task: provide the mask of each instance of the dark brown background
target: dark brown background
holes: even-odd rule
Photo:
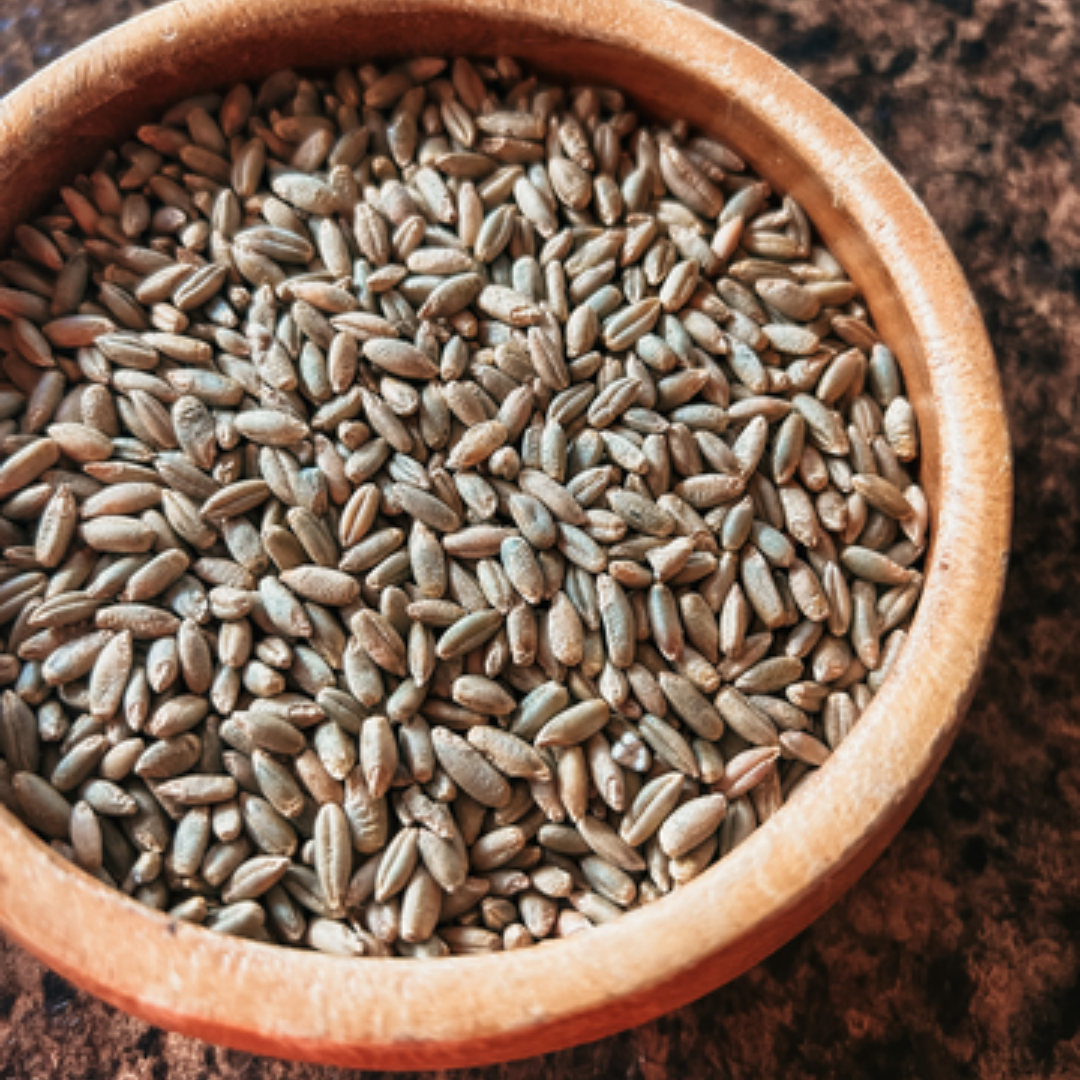
[[[996,348],[1009,405],[1018,479],[1014,556],[1000,629],[976,700],[955,748],[922,806],[879,864],[816,925],[739,981],[658,1022],[588,1047],[468,1074],[469,1080],[626,1077],[636,1080],[773,1077],[920,1080],[1080,1077],[1080,828],[1080,715],[1080,510],[1080,396],[1080,4],[1053,0],[697,0],[700,6],[787,62],[849,114],[905,175],[935,215],[973,284]],[[215,1048],[151,1028],[81,994],[0,938],[0,1078],[155,1080],[341,1080],[345,1072],[277,1062]],[[0,94],[93,34],[151,5],[143,0],[0,0]]]

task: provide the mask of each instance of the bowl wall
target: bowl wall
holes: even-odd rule
[[[515,1058],[593,1039],[668,1011],[740,974],[811,922],[858,877],[900,828],[933,776],[956,732],[993,629],[1004,580],[1012,500],[1006,424],[994,361],[974,302],[947,246],[912,192],[850,122],[796,76],[726,29],[662,0],[458,0],[310,0],[297,5],[273,0],[189,0],[158,9],[95,40],[42,72],[0,104],[0,249],[18,222],[48,203],[55,189],[180,97],[287,67],[321,68],[423,54],[511,55],[546,73],[618,86],[649,113],[686,119],[737,149],[773,186],[796,197],[867,297],[874,319],[900,359],[922,431],[922,478],[934,513],[934,538],[924,599],[899,667],[807,797],[777,816],[727,859],[678,894],[591,934],[520,953],[442,961],[349,961],[222,938],[151,912],[72,869],[0,808],[0,926],[50,966],[105,999],[164,1027],[261,1053],[375,1068],[449,1067]]]

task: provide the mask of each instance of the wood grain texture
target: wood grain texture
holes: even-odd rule
[[[662,113],[682,113],[725,136],[779,187],[795,192],[866,290],[885,336],[896,342],[920,414],[938,526],[927,595],[900,672],[823,776],[817,795],[797,817],[784,816],[679,897],[585,938],[518,956],[429,965],[349,963],[216,939],[148,913],[74,875],[8,820],[0,819],[0,918],[11,934],[81,984],[166,1026],[265,1052],[397,1069],[496,1060],[596,1037],[667,1010],[733,977],[792,935],[840,895],[903,823],[947,750],[989,638],[1003,580],[1011,495],[1005,424],[992,356],[962,275],[930,220],[894,172],[836,111],[750,46],[676,8],[643,2],[591,6],[588,15],[564,0],[531,13],[527,4],[474,0],[450,8],[417,0],[370,5],[320,0],[298,11],[267,2],[247,4],[242,25],[233,6],[208,2],[163,9],[127,30],[124,50],[83,52],[31,83],[0,108],[0,225],[7,226],[30,205],[29,192],[55,186],[75,155],[85,161],[173,96],[215,81],[227,56],[230,79],[255,76],[289,59],[326,63],[401,48],[401,18],[409,16],[409,49],[487,51],[498,45],[556,71],[595,70]],[[119,934],[138,947],[109,957],[98,944]],[[65,135],[77,120],[85,136],[74,142]],[[567,37],[566,29],[584,20],[583,37]],[[298,1001],[288,988],[297,985],[311,988]],[[152,90],[140,80],[154,70]]]

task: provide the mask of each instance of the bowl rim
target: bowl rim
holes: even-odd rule
[[[925,208],[867,138],[801,78],[726,27],[668,0],[550,0],[531,9],[528,0],[458,0],[454,12],[483,20],[506,19],[600,42],[687,70],[738,101],[757,120],[777,130],[798,116],[800,155],[828,182],[853,222],[871,238],[912,326],[927,367],[929,404],[940,419],[940,508],[922,605],[898,668],[849,739],[837,767],[823,770],[797,815],[782,815],[759,828],[751,839],[687,888],[590,934],[519,952],[430,962],[347,960],[221,937],[155,913],[72,868],[0,806],[0,927],[54,969],[112,1003],[162,1026],[251,1051],[371,1068],[448,1067],[500,1061],[586,1041],[656,1016],[743,972],[831,905],[891,839],[928,785],[956,732],[988,646],[1003,592],[1011,516],[1011,467],[1007,429],[996,366],[979,314],[959,267]],[[93,39],[43,70],[0,102],[0,143],[20,142],[0,156],[0,192],[63,108],[83,116],[109,99],[138,60],[222,27],[236,11],[224,0],[189,0],[156,8]],[[309,19],[445,10],[445,0],[307,0],[302,17]],[[246,0],[245,23],[288,19],[288,5],[276,0]],[[130,945],[104,955],[99,942],[119,937]],[[860,822],[854,829],[834,827],[853,813]],[[758,93],[751,102],[741,90],[748,79]]]

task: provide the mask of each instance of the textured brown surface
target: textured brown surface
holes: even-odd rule
[[[1075,932],[1080,925],[1074,828],[1079,777],[1068,765],[1078,730],[1068,711],[1080,698],[1076,642],[1077,510],[1069,496],[1076,483],[1076,310],[1080,200],[1072,165],[1080,137],[1076,96],[1076,28],[1066,5],[864,2],[858,4],[726,3],[722,17],[735,28],[781,56],[846,109],[876,140],[931,206],[970,275],[995,340],[1011,405],[1019,490],[1014,566],[1000,634],[979,694],[957,746],[923,806],[882,861],[816,926],[738,982],[656,1023],[597,1045],[503,1068],[507,1076],[828,1076],[923,1077],[1076,1076],[1080,1068],[1075,1037],[1080,1010]],[[341,1072],[267,1062],[155,1032],[66,987],[12,946],[0,953],[0,1076],[331,1077]],[[130,12],[126,5],[42,5],[36,15],[0,0],[0,78],[5,89],[50,57],[35,55],[44,46],[58,52]]]

